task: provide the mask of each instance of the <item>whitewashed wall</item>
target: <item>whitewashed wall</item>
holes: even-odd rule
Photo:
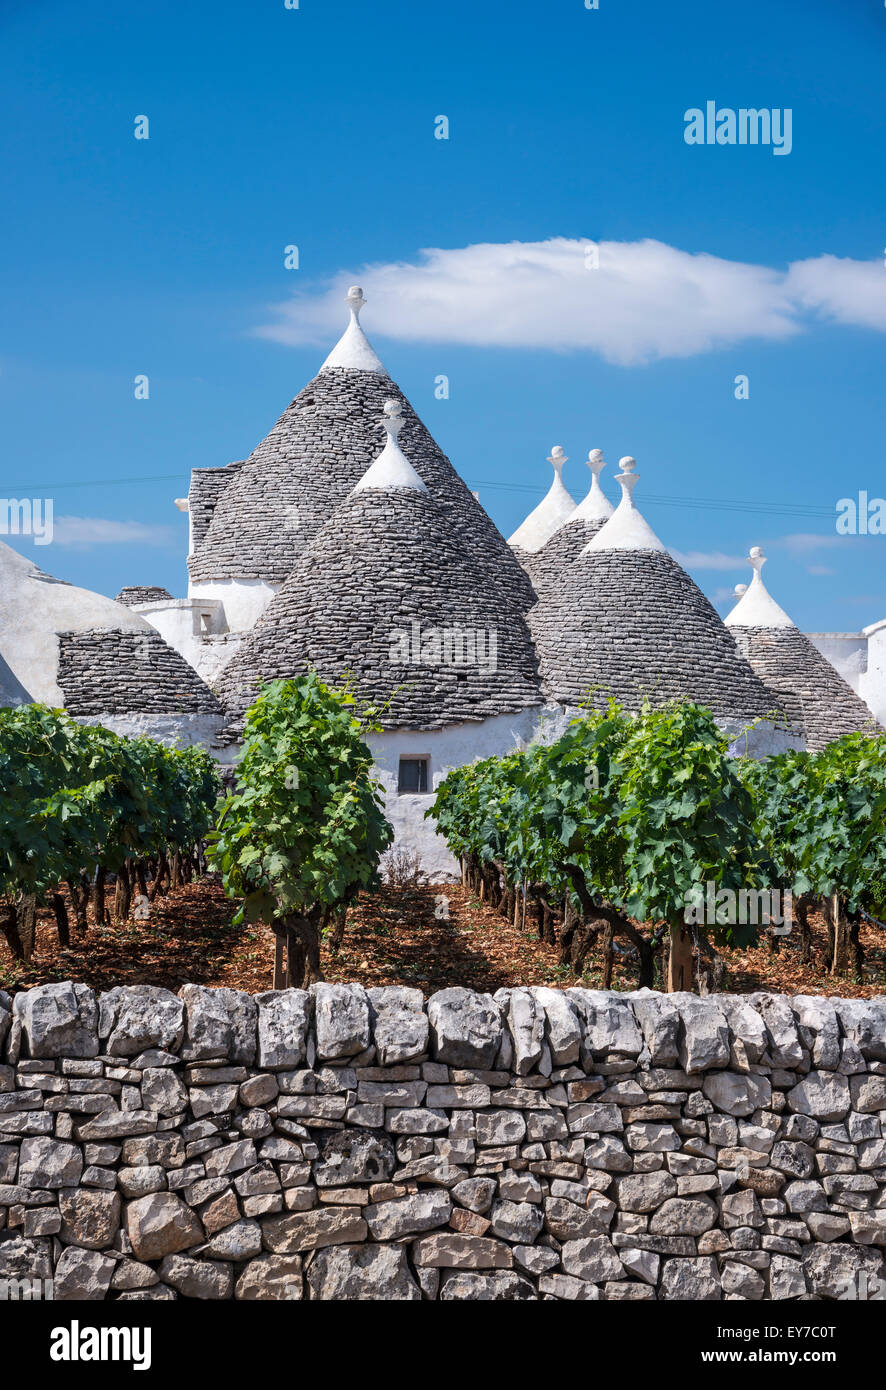
[[[433,791],[421,795],[399,794],[397,790],[399,758],[430,756],[429,787],[436,788],[450,770],[486,757],[501,755],[530,740],[537,728],[540,712],[536,707],[513,715],[498,716],[481,722],[455,725],[436,731],[405,730],[389,731],[368,740],[376,760],[376,768],[386,794],[385,814],[395,829],[397,846],[420,852],[423,872],[435,882],[460,878],[459,866],[431,821],[423,818],[433,800]]]
[[[280,586],[273,586],[262,580],[232,579],[200,582],[189,585],[189,599],[194,600],[218,600],[222,603],[225,626],[231,632],[249,630],[254,626]]]
[[[861,679],[859,692],[877,719],[886,727],[886,618],[884,620],[865,629],[868,643],[867,662],[867,669]]]
[[[132,606],[198,673],[204,681],[211,686],[223,667],[232,659],[246,634],[245,630],[228,631],[223,601],[195,596],[194,598],[159,601]]]

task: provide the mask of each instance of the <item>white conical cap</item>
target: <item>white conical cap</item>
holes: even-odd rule
[[[761,572],[766,559],[760,547],[756,546],[750,549],[749,560],[754,572],[750,586],[743,592],[737,604],[725,619],[725,623],[731,627],[791,628],[795,626],[789,617],[770,595],[763,581]],[[736,586],[737,593],[744,586]]]
[[[359,322],[359,313],[366,301],[360,286],[351,286],[346,297],[350,312],[350,319],[347,329],[321,366],[321,371],[332,368],[358,370],[388,376],[387,371],[370,344]]]
[[[627,456],[620,460],[621,471],[616,477],[622,489],[621,501],[608,520],[582,550],[581,555],[609,550],[623,550],[665,552],[666,548],[637,509],[633,500],[633,490],[640,476],[634,473],[636,463],[633,457]]]
[[[578,520],[591,521],[605,521],[614,513],[614,507],[602,490],[599,477],[605,465],[602,449],[591,449],[586,463],[592,474],[590,487],[587,494],[568,519],[571,522]]]
[[[568,458],[560,445],[554,446],[548,459],[554,470],[554,479],[547,494],[509,539],[508,543],[516,549],[532,553],[539,550],[576,510],[576,504],[562,482],[561,474],[563,467]]]
[[[349,495],[368,489],[388,490],[395,489],[410,489],[421,492],[427,492],[427,487],[413,466],[400,449],[397,438],[404,422],[401,402],[391,399],[385,403],[383,424],[387,437],[383,450],[367,470]]]

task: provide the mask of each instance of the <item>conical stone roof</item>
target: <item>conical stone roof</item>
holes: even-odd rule
[[[541,703],[535,656],[524,617],[487,584],[459,529],[451,525],[451,509],[434,495],[398,446],[397,433],[405,435],[410,416],[394,398],[384,418],[389,438],[379,458],[312,540],[296,566],[218,680],[217,691],[237,724],[265,681],[293,676],[312,666],[324,680],[335,681],[351,672],[360,702],[387,706],[381,720],[385,728],[433,728],[515,712]]]
[[[356,317],[364,300],[356,286],[348,294],[352,323],[313,381],[303,389],[227,485],[215,505],[206,534],[188,562],[193,583],[235,578],[262,579],[273,585],[282,584],[309,543],[362,476],[378,452],[382,436],[379,423],[386,399],[399,399],[404,412],[403,443],[411,462],[441,507],[446,526],[457,534],[486,582],[500,592],[504,601],[524,610],[535,600],[530,582],[494,524],[452,466],[369,345]]]
[[[576,504],[562,481],[562,468],[569,459],[560,445],[552,447],[552,452],[548,459],[554,470],[554,478],[546,495],[508,539],[508,544],[526,571],[532,576],[535,558],[540,550],[560,528],[576,509]]]
[[[584,702],[601,709],[612,696],[630,711],[637,711],[646,698],[655,706],[673,699],[687,699],[708,707],[718,719],[729,723],[772,715],[780,704],[739,653],[735,642],[711,604],[666,549],[633,503],[634,459],[625,458],[618,478],[623,494],[619,506],[561,578],[561,586],[534,610],[533,625],[545,693],[554,701],[573,707]]]
[[[34,701],[68,709],[71,714],[86,717],[111,714],[222,715],[221,707],[206,684],[182,656],[164,640],[159,632],[130,608],[97,593],[79,588],[44,573],[29,559],[0,542],[0,647],[12,672]]]
[[[543,600],[557,582],[560,576],[578,556],[586,544],[602,527],[615,510],[603,492],[600,483],[600,474],[605,466],[602,451],[595,448],[589,452],[587,463],[592,475],[589,491],[583,500],[572,512],[567,519],[525,566],[531,577],[539,601]]]
[[[168,590],[160,586],[126,586],[120,590],[114,602],[130,607],[153,602],[166,601],[172,601],[173,597]]]
[[[865,703],[770,595],[762,579],[762,568],[767,560],[759,547],[752,547],[749,558],[755,574],[749,587],[737,586],[739,601],[725,620],[740,650],[758,676],[776,693],[791,719],[805,730],[807,750],[815,752],[845,734],[860,732],[878,732],[881,728]]]
[[[196,553],[202,545],[210,526],[214,512],[219,500],[231,483],[235,474],[243,467],[244,461],[240,460],[221,467],[192,469],[187,502],[182,504],[182,509],[189,511],[192,553]]]

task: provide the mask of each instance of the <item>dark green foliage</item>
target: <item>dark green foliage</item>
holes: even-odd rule
[[[202,748],[173,749],[148,738],[126,739],[100,727],[82,725],[63,712],[37,704],[0,710],[0,895],[40,894],[83,869],[100,863],[114,872],[129,858],[152,855],[164,850],[184,850],[202,840],[211,823],[219,786],[215,762]]]
[[[266,688],[247,713],[243,752],[236,769],[238,789],[221,804],[217,827],[209,836],[209,858],[221,870],[226,893],[245,899],[239,916],[306,933],[314,977],[319,967],[319,933],[331,910],[351,900],[361,888],[375,884],[379,859],[394,835],[384,816],[382,792],[372,773],[373,757],[362,737],[378,730],[373,710],[358,716],[350,689],[329,689],[312,672],[299,679],[277,681]]]
[[[754,797],[757,831],[784,884],[798,894],[837,895],[851,913],[861,908],[871,911],[882,903],[879,899],[886,876],[886,735],[871,737],[858,733],[844,736],[817,753],[788,752],[761,762],[743,761],[740,774]]]

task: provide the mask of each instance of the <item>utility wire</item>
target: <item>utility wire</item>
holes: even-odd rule
[[[178,472],[164,475],[149,475],[127,478],[118,478],[72,482],[29,482],[16,485],[0,483],[0,487],[6,496],[46,489],[60,490],[65,489],[112,486],[136,483],[185,479],[187,475],[183,470]]]
[[[834,519],[835,511],[829,507],[797,503],[756,503],[745,500],[684,497],[662,494],[644,493],[644,505],[678,507],[685,510],[714,510],[750,514],[767,514],[773,516]],[[0,484],[0,493],[7,497],[21,494],[68,489],[93,488],[162,481],[186,480],[186,474],[181,471],[169,474],[68,482],[30,482],[26,484]],[[489,480],[468,480],[467,485],[473,489],[491,489],[497,491],[528,494],[541,497],[545,490],[535,485],[497,482]]]
[[[769,513],[777,515],[793,515],[834,518],[834,509],[823,506],[788,503],[754,503],[746,500],[679,497],[664,494],[644,493],[643,500],[645,505],[664,505],[703,510],[714,509],[747,512]],[[544,489],[536,486],[524,484],[498,483],[487,480],[473,480],[467,484],[474,489],[487,488],[498,490],[529,493],[538,496],[543,495]]]

